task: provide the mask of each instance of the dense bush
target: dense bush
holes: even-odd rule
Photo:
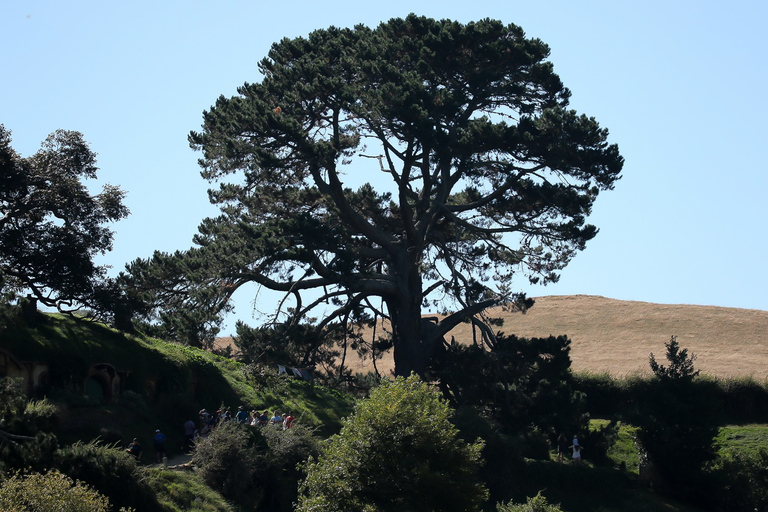
[[[768,507],[768,450],[762,448],[754,455],[735,452],[727,452],[721,455],[709,470],[713,480],[709,489],[715,491],[706,494],[717,506],[718,510],[725,512],[742,512],[765,511]]]
[[[625,418],[637,411],[639,402],[647,391],[646,384],[648,378],[636,375],[619,378],[614,378],[608,374],[597,374],[582,372],[574,375],[574,387],[585,394],[586,408],[593,417],[613,419]],[[723,422],[735,424],[756,423],[768,423],[768,382],[759,382],[751,378],[721,378],[715,379],[700,375],[696,381],[703,392],[707,392],[709,399],[719,404]]]
[[[497,507],[497,512],[563,512],[559,505],[550,504],[546,498],[539,493],[535,497],[527,499],[526,503],[522,504],[516,504],[512,503],[504,504],[499,504]]]
[[[382,510],[435,511],[476,511],[486,499],[486,491],[475,479],[480,462],[482,443],[467,444],[458,438],[458,430],[448,421],[452,410],[427,384],[413,376],[407,379],[398,378],[373,390],[369,399],[359,402],[352,417],[347,419],[340,433],[332,437],[317,460],[311,460],[307,465],[307,476],[300,489],[299,511],[348,512]]]
[[[120,449],[105,445],[97,441],[92,441],[88,443],[78,442],[57,451],[55,465],[72,478],[87,483],[109,498],[114,505],[134,508],[143,512],[149,512],[161,510],[152,490],[143,479],[143,474],[139,469],[134,458]]]
[[[245,504],[253,502],[255,498],[250,494],[254,487],[254,476],[259,464],[259,451],[263,451],[265,443],[257,431],[235,422],[224,422],[217,427],[208,438],[202,439],[197,442],[193,453],[192,462],[205,483],[220,493],[226,498],[241,504]]]
[[[48,512],[109,512],[111,507],[108,499],[81,482],[73,480],[67,476],[57,471],[51,471],[44,474],[38,473],[16,473],[0,484],[0,511]]]
[[[54,435],[40,430],[41,426],[46,425],[52,421],[54,410],[47,401],[43,401],[28,403],[21,388],[21,383],[20,379],[1,378],[0,383],[0,471],[29,468],[33,470],[41,471],[50,466],[53,454],[58,446],[58,441]]]
[[[163,508],[164,512],[182,512],[186,511],[205,512],[233,512],[234,508],[218,493],[206,485],[198,475],[192,472],[170,470],[159,467],[149,467],[143,469],[146,480],[155,493],[159,502]]]
[[[286,430],[265,427],[261,432],[267,443],[267,450],[260,454],[257,471],[255,477],[255,483],[263,492],[260,508],[276,511],[291,512],[298,498],[298,489],[300,481],[305,475],[299,466],[308,460],[310,456],[317,456],[320,448],[319,440],[311,430],[302,425],[295,425],[291,428]]]
[[[513,335],[500,334],[490,349],[474,345],[468,346],[453,344],[436,359],[430,377],[440,382],[443,393],[456,407],[473,406],[480,408],[499,422],[511,433],[521,433],[534,427],[550,438],[555,438],[559,432],[575,432],[586,428],[588,421],[582,393],[575,389],[571,372],[570,347],[571,341],[565,336],[541,338],[519,338]]]
[[[719,379],[715,381],[718,391],[719,401],[723,406],[722,411],[728,422],[737,424],[750,423],[768,423],[768,382],[760,383],[751,378],[732,378],[730,379]]]

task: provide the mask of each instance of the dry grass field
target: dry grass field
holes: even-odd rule
[[[648,373],[648,357],[651,352],[664,364],[665,344],[674,334],[682,346],[697,356],[695,366],[710,376],[725,377],[752,377],[760,381],[768,379],[768,311],[708,306],[680,305],[667,305],[643,302],[615,300],[598,296],[574,295],[570,296],[548,296],[536,298],[536,305],[525,314],[506,312],[499,309],[490,313],[505,319],[502,331],[522,337],[542,337],[565,334],[572,340],[571,357],[574,371],[606,372],[618,377],[636,373]],[[354,372],[365,372],[374,370],[371,361],[358,359],[348,353],[347,362]],[[458,342],[472,342],[470,325],[463,324],[450,333]],[[392,354],[388,353],[376,364],[382,374],[389,374],[393,367]],[[231,338],[219,338],[216,342],[220,346],[231,344]]]
[[[616,300],[597,296],[575,295],[571,296],[549,296],[537,298],[535,306],[525,314],[493,311],[491,316],[502,316],[505,320],[502,331],[522,337],[542,337],[565,334],[572,340],[571,356],[574,371],[607,372],[615,376],[648,372],[648,357],[651,352],[664,364],[665,344],[675,334],[679,343],[697,356],[695,366],[708,375],[722,377],[752,377],[761,381],[768,378],[768,311],[693,305],[666,305],[642,302]],[[451,333],[459,342],[471,342],[471,331],[469,325],[461,325]],[[371,361],[350,361],[348,354],[347,363],[356,371],[365,372],[372,369]],[[386,374],[394,367],[390,353],[376,363],[380,372]]]

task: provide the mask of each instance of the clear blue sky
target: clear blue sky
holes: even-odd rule
[[[186,135],[201,126],[201,115],[220,95],[233,96],[239,84],[260,80],[256,65],[275,41],[331,26],[371,25],[410,13],[465,22],[488,17],[519,24],[528,34],[550,44],[555,69],[573,93],[571,106],[607,126],[627,162],[616,189],[601,196],[590,220],[602,231],[568,267],[557,285],[532,288],[522,276],[514,287],[531,295],[590,294],[625,300],[713,305],[768,310],[768,230],[765,223],[768,198],[768,40],[765,36],[768,4],[760,0],[659,2],[472,0],[353,2],[171,1],[139,2],[53,1],[3,2],[0,12],[0,122],[13,132],[13,147],[25,157],[34,153],[48,134],[58,128],[81,131],[97,153],[101,180],[126,189],[131,216],[115,225],[114,251],[100,260],[119,272],[127,262],[154,252],[188,248],[200,220],[217,212],[207,201],[208,184],[199,177],[198,154],[189,149]],[[238,295],[237,315],[253,325],[249,291]],[[257,309],[268,310],[271,305],[256,303]]]

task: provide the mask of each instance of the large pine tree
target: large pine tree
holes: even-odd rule
[[[221,206],[221,216],[204,220],[194,241],[200,246],[178,256],[189,261],[197,292],[182,284],[184,295],[208,290],[205,303],[220,308],[242,284],[251,283],[286,293],[288,323],[322,312],[321,326],[353,318],[364,309],[391,320],[396,374],[422,373],[448,331],[461,321],[472,320],[493,340],[482,313],[487,307],[520,299],[509,292],[512,276],[520,271],[533,281],[550,282],[598,230],[585,222],[599,191],[612,188],[624,164],[616,146],[607,144],[607,133],[595,120],[568,109],[569,91],[554,72],[546,43],[526,37],[521,28],[489,19],[467,24],[412,15],[370,27],[320,29],[306,37],[276,42],[260,65],[261,81],[240,87],[235,97],[220,97],[204,115],[202,131],[190,133],[191,146],[201,151],[202,176],[221,185],[210,192],[211,200]],[[423,321],[422,308],[432,302],[453,313],[439,320]],[[151,259],[134,263],[136,273],[145,273]]]

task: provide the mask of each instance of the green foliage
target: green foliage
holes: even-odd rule
[[[301,425],[296,425],[286,430],[270,428],[265,428],[260,430],[267,443],[267,450],[261,453],[255,477],[255,485],[262,490],[262,496],[259,507],[273,511],[280,511],[291,512],[298,498],[298,488],[300,480],[304,477],[304,473],[299,466],[311,457],[317,457],[320,449],[319,440],[311,430]]]
[[[51,410],[47,402],[43,401],[28,404],[20,385],[20,379],[2,378],[0,382],[0,471],[13,468],[18,469],[31,468],[37,470],[41,470],[47,467],[58,444],[56,437],[52,434],[41,431],[40,427],[47,424],[48,414]]]
[[[57,406],[46,398],[39,400],[32,400],[28,401],[24,410],[24,416],[26,421],[33,425],[35,430],[50,430],[56,420],[57,410]]]
[[[79,132],[58,130],[48,136],[37,153],[31,157],[21,158],[11,147],[11,133],[0,124],[0,210],[3,214],[0,218],[0,285],[5,289],[30,290],[35,299],[46,306],[68,309],[75,303],[80,306],[99,306],[93,299],[97,290],[107,287],[106,268],[95,264],[93,260],[96,255],[112,249],[113,232],[104,225],[128,216],[129,211],[123,204],[124,192],[115,186],[105,185],[100,193],[91,195],[84,180],[97,178],[96,156]]]
[[[97,440],[86,443],[78,442],[57,451],[55,465],[72,478],[86,483],[110,499],[114,505],[134,508],[143,512],[161,511],[154,494],[143,478],[134,458],[117,447],[107,446]]]
[[[490,350],[474,345],[466,346],[454,343],[436,361],[436,376],[442,383],[441,389],[458,406],[476,406],[487,411],[511,432],[523,432],[534,427],[548,437],[554,439],[558,433],[586,431],[587,419],[581,394],[574,389],[573,380],[570,370],[570,340],[565,336],[527,339],[499,334]],[[544,458],[548,457],[548,446],[539,454]]]
[[[635,475],[639,475],[640,456],[637,441],[637,427],[622,423],[618,423],[618,431],[614,443],[608,448],[606,456],[616,465]]]
[[[194,510],[196,512],[234,512],[234,508],[218,493],[206,485],[199,476],[192,472],[178,471],[149,467],[143,470],[144,478],[155,494],[164,512],[182,512]]]
[[[715,457],[713,441],[719,420],[717,402],[711,398],[716,395],[716,384],[706,381],[693,381],[698,372],[692,367],[693,356],[688,356],[686,349],[681,350],[674,337],[666,346],[670,366],[665,368],[657,365],[654,371],[656,377],[646,383],[639,400],[637,413],[631,422],[639,426],[638,439],[653,468],[657,487],[667,494],[693,499],[700,495],[697,490],[702,484],[704,466]]]
[[[254,475],[258,469],[259,457],[259,445],[263,446],[263,441],[256,431],[235,422],[226,422],[219,425],[208,438],[201,439],[196,443],[191,463],[197,468],[197,472],[206,484],[221,494],[226,498],[239,503],[248,503],[254,499],[248,495],[254,488]]]
[[[626,473],[607,467],[556,463],[551,461],[527,460],[514,467],[514,472],[509,475],[507,496],[500,498],[496,498],[493,502],[502,502],[525,503],[528,498],[540,492],[551,503],[559,503],[562,508],[571,512],[614,511],[619,512],[653,510],[663,510],[655,507],[645,508],[642,504],[647,498],[634,495],[628,491],[634,486]]]
[[[759,382],[752,378],[730,378],[726,379],[717,379],[716,383],[720,397],[718,401],[722,404],[725,422],[739,424],[762,422],[768,422],[768,381]]]
[[[563,512],[559,505],[550,504],[546,498],[539,493],[534,498],[528,498],[525,504],[516,504],[512,503],[504,504],[499,504],[497,507],[497,512]]]
[[[597,374],[586,372],[581,372],[574,375],[574,387],[583,393],[586,401],[586,408],[594,417],[615,419],[628,418],[642,401],[647,390],[647,379],[637,375],[615,378],[607,374]],[[708,393],[708,398],[720,406],[723,423],[740,424],[768,422],[768,381],[759,382],[752,378],[712,378],[705,375],[698,375],[695,380],[702,383],[700,389]]]
[[[476,473],[480,465],[482,443],[466,444],[458,438],[458,431],[449,421],[451,410],[428,385],[411,375],[408,379],[398,378],[373,390],[369,399],[360,401],[356,406],[354,415],[346,420],[340,434],[332,437],[317,460],[311,460],[307,465],[307,476],[300,489],[298,511],[393,511],[397,510],[422,511],[477,511],[488,494],[476,480]]]
[[[10,423],[20,418],[26,407],[27,402],[21,387],[21,379],[15,379],[4,377],[0,379],[0,428],[7,428]]]
[[[520,27],[488,19],[465,24],[410,15],[374,27],[332,28],[275,43],[259,65],[262,81],[244,84],[233,98],[220,97],[204,115],[202,129],[189,135],[190,146],[202,152],[203,178],[222,183],[210,191],[210,200],[221,207],[221,215],[203,220],[191,250],[173,254],[159,253],[131,264],[125,288],[142,296],[149,310],[165,311],[154,317],[197,310],[205,321],[219,314],[239,287],[251,282],[285,294],[285,301],[277,301],[275,319],[294,326],[323,310],[318,331],[332,337],[383,312],[391,320],[396,374],[423,373],[447,332],[465,319],[486,325],[483,309],[518,298],[507,284],[521,269],[534,283],[556,281],[561,270],[598,230],[585,222],[599,193],[613,188],[624,164],[616,146],[607,143],[608,133],[594,119],[568,109],[570,93],[553,70],[546,44],[528,37]],[[455,306],[454,313],[427,325],[422,321],[422,304],[447,302]],[[389,179],[376,191],[365,177],[380,170]],[[357,190],[345,186],[350,176],[360,177]]]
[[[242,360],[247,363],[279,363],[287,366],[298,367],[312,366],[316,369],[315,373],[316,377],[332,377],[340,352],[337,348],[337,337],[315,325],[305,323],[297,324],[280,324],[276,326],[257,328],[250,327],[239,321],[236,325],[236,334],[233,341],[240,351]],[[326,369],[321,374],[320,369]]]
[[[712,466],[709,470],[713,480],[715,492],[711,491],[707,494],[717,506],[717,510],[732,512],[751,512],[757,510],[764,510],[768,502],[768,449],[764,446],[755,451],[747,452],[732,450],[724,452]]]
[[[82,483],[54,470],[44,474],[38,473],[16,473],[0,484],[0,510],[4,511],[47,512],[107,512],[111,511],[109,499]]]
[[[652,352],[649,357],[649,366],[656,377],[669,380],[673,382],[689,382],[699,375],[700,371],[694,369],[693,363],[697,357],[694,354],[688,355],[688,350],[680,347],[676,336],[672,336],[669,342],[665,343],[666,351],[665,355],[669,365],[665,366],[658,363],[655,358]]]

